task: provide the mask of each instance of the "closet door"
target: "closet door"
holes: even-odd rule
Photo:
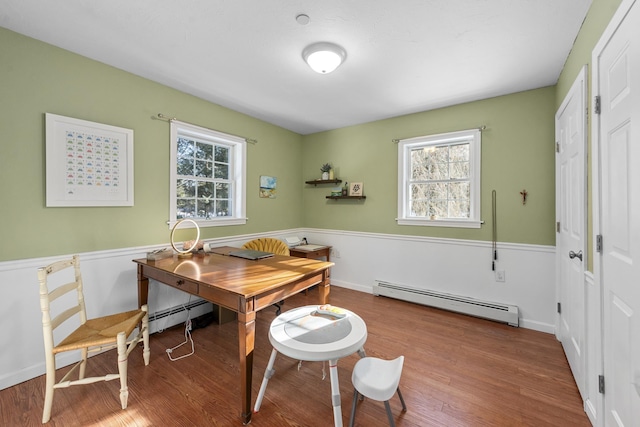
[[[600,153],[600,231],[603,241],[599,270],[603,293],[604,387],[605,426],[637,426],[640,419],[640,166],[640,61],[640,8],[637,1],[625,1],[594,51],[594,67],[598,68],[596,81],[601,107],[599,132],[593,137],[598,138]]]
[[[582,398],[586,398],[585,377],[586,293],[584,274],[586,266],[586,162],[586,87],[587,70],[585,66],[581,71],[556,114],[556,216],[558,224],[556,238],[556,283],[560,308],[558,316],[558,338],[561,342]]]

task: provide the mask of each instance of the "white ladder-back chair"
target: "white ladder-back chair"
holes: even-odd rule
[[[93,319],[87,319],[79,260],[79,256],[75,255],[70,259],[59,261],[38,269],[45,355],[46,361],[46,384],[42,423],[48,422],[51,416],[54,389],[116,379],[120,378],[120,397],[122,409],[126,408],[128,399],[127,372],[128,356],[141,340],[143,344],[143,357],[145,365],[148,365],[150,356],[148,322],[148,311],[146,305],[139,309]],[[105,350],[117,347],[117,359],[118,373],[113,373],[98,377],[84,377],[88,353]],[[81,351],[81,360],[75,364],[63,378],[56,383],[56,354],[76,350]],[[54,330],[74,317],[78,327],[56,344],[54,340]],[[134,338],[127,340],[134,330],[141,323],[140,331]],[[55,302],[53,301],[75,291],[77,298],[70,295]],[[68,379],[78,369],[78,380]],[[71,300],[72,306],[60,307]],[[59,272],[55,280],[49,277]]]

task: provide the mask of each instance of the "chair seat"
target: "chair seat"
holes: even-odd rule
[[[146,314],[143,310],[138,309],[122,313],[87,320],[87,322],[79,327],[52,349],[54,354],[89,347],[112,344],[116,344],[116,339],[119,332],[124,332],[128,337]]]
[[[404,356],[400,356],[392,360],[385,360],[373,357],[366,357],[358,361],[354,367],[352,375],[352,382],[354,386],[354,395],[349,426],[353,427],[354,423],[357,402],[359,395],[375,400],[384,402],[385,407],[390,427],[395,427],[395,422],[391,410],[389,402],[390,398],[397,392],[399,398],[401,402],[403,413],[407,410],[404,400],[400,391],[399,384],[403,366]]]
[[[378,401],[387,401],[394,395],[398,387],[403,365],[404,357],[401,356],[393,360],[387,360],[371,357],[366,357],[358,361],[353,369],[352,380],[354,386],[360,394]]]

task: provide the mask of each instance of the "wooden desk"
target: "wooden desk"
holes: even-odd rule
[[[311,245],[304,245],[290,248],[290,255],[293,256],[306,258],[311,259],[316,259],[321,257],[325,257],[327,262],[330,262],[330,256],[331,246],[317,245],[309,244]],[[317,247],[312,249],[305,249],[306,246]]]
[[[227,253],[238,248],[223,247],[214,249],[216,253],[206,254],[197,254],[188,258],[174,257],[156,261],[141,259],[134,260],[138,265],[138,302],[140,307],[148,302],[149,279],[153,279],[234,311],[238,314],[241,406],[241,418],[244,425],[251,421],[251,392],[256,312],[313,286],[318,285],[319,295],[319,304],[327,303],[330,291],[329,272],[332,263],[302,258],[276,255],[270,258],[254,261],[228,256]]]
[[[307,244],[289,248],[291,256],[300,257],[310,259],[317,259],[321,257],[325,257],[326,261],[330,263],[330,254],[332,246],[317,245],[311,244]],[[305,290],[305,294],[307,294],[308,290]]]

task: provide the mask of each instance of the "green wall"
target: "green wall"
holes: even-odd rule
[[[555,86],[303,136],[66,51],[0,28],[0,213],[0,261],[166,243],[168,239],[169,124],[150,117],[161,113],[206,127],[259,140],[257,145],[248,144],[247,226],[203,228],[202,237],[211,238],[302,227],[479,240],[491,240],[491,190],[497,190],[498,241],[548,245],[555,245],[554,115],[582,65],[590,62],[591,51],[621,0],[594,0],[558,82]],[[473,128],[484,125],[488,128],[482,133],[482,218],[486,223],[480,229],[398,226],[395,221],[397,209],[397,146],[394,139]],[[135,206],[102,208],[45,208],[44,116],[46,112],[134,129]],[[332,162],[340,179],[364,182],[366,201],[339,201],[325,199],[331,187],[305,185],[303,181],[318,178],[321,163]],[[278,177],[277,199],[259,199],[258,182],[260,174]],[[522,206],[520,190],[528,190],[528,203]]]
[[[221,131],[257,139],[257,145],[248,144],[247,226],[203,228],[202,237],[207,238],[302,227],[302,205],[300,160],[302,147],[300,135],[202,100],[117,69],[4,29],[0,28],[0,178],[0,261],[164,243],[168,242],[169,152],[169,123],[151,118],[159,113]],[[134,130],[134,207],[83,208],[45,208],[45,112],[127,128]],[[277,199],[260,199],[258,195],[259,175],[269,175],[278,177]]]
[[[491,192],[496,189],[497,203],[498,240],[504,242],[554,245],[555,200],[554,173],[554,122],[555,86],[455,106],[304,136],[303,173],[305,180],[319,178],[319,166],[327,161],[334,165],[337,177],[344,181],[364,182],[365,201],[325,199],[331,187],[307,185],[304,190],[304,224],[308,227],[369,232],[481,240],[491,240]],[[391,140],[475,128],[483,125],[487,127],[482,134],[481,219],[485,222],[480,229],[469,229],[416,226],[398,226],[395,220],[397,213],[397,145]],[[523,205],[520,193],[525,188],[528,193],[527,204]]]

